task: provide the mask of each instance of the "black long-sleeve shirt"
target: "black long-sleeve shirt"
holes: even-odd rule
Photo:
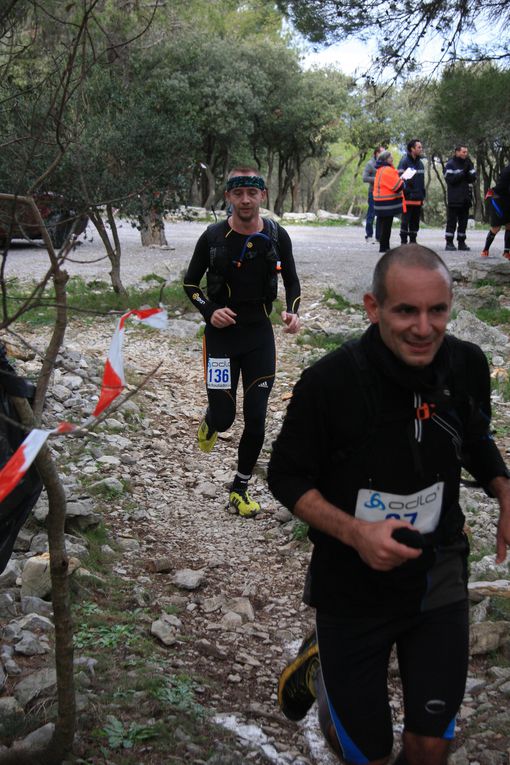
[[[311,527],[309,535],[314,544],[311,568],[311,605],[326,611],[352,613],[430,609],[462,598],[465,593],[465,560],[467,549],[462,534],[464,519],[459,503],[460,471],[464,465],[484,487],[496,476],[509,474],[490,434],[490,382],[486,358],[477,346],[451,338],[444,342],[433,363],[423,370],[409,367],[397,360],[383,344],[376,326],[372,326],[360,341],[370,371],[361,372],[344,347],[332,353],[305,371],[296,386],[280,433],[274,444],[268,472],[268,484],[275,497],[291,510],[306,492],[316,488],[328,501],[348,514],[359,516],[361,494],[366,507],[377,507],[377,497],[387,493],[406,498],[421,492],[424,503],[441,483],[442,501],[435,542],[418,558],[388,572],[377,572],[364,563],[354,549]],[[389,515],[412,522],[415,499],[411,499],[408,510]],[[417,410],[427,402],[432,416],[421,420]],[[421,416],[428,410],[420,408]]]
[[[247,237],[234,231],[225,220],[223,227],[223,243],[227,250],[231,265],[226,276],[225,285],[221,295],[213,302],[199,285],[210,264],[210,249],[207,232],[202,233],[198,241],[184,278],[184,289],[191,302],[200,312],[207,322],[216,309],[227,306],[237,313],[237,323],[253,323],[267,317],[271,312],[273,304],[264,300],[268,268],[265,254],[270,244],[267,239],[256,237],[250,241],[249,256],[244,258],[239,269],[233,265],[244,247]],[[277,224],[278,253],[286,297],[286,310],[290,313],[297,313],[300,301],[300,285],[295,266],[290,238],[284,228]],[[265,231],[267,237],[268,231],[266,222]]]
[[[444,177],[447,184],[447,204],[451,207],[466,207],[471,205],[472,199],[471,185],[476,181],[476,172],[472,161],[468,158],[464,159],[455,155],[445,164]]]

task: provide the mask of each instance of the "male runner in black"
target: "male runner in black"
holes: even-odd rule
[[[443,261],[430,249],[413,244],[388,251],[376,265],[372,290],[363,300],[371,325],[360,340],[344,345],[305,371],[296,386],[280,433],[274,444],[268,472],[269,486],[277,498],[310,526],[309,537],[314,543],[305,600],[316,609],[316,632],[303,645],[297,659],[283,671],[279,685],[279,702],[289,719],[303,718],[317,695],[322,730],[335,752],[347,763],[385,765],[392,751],[393,735],[387,676],[391,649],[396,646],[404,697],[404,733],[398,765],[445,765],[456,716],[463,697],[468,661],[467,542],[459,499],[461,468],[465,467],[500,504],[495,561],[504,561],[510,541],[510,483],[504,462],[490,435],[490,381],[487,361],[479,347],[446,335],[452,300],[451,277]]]
[[[219,432],[226,431],[234,422],[236,411],[236,392],[240,374],[242,375],[244,428],[239,444],[237,471],[230,490],[229,503],[243,517],[253,517],[260,509],[259,503],[251,499],[247,486],[263,444],[268,400],[274,381],[276,360],[273,330],[269,316],[276,296],[278,273],[282,275],[286,296],[286,309],[280,314],[285,326],[284,331],[293,334],[299,332],[300,324],[297,312],[300,300],[300,286],[295,267],[290,239],[285,230],[277,224],[260,216],[260,207],[266,196],[265,182],[256,169],[238,166],[228,174],[225,198],[231,213],[226,221],[211,226],[199,239],[184,279],[184,288],[193,305],[201,312],[206,322],[204,341],[204,363],[208,400],[208,408],[198,430],[198,445],[203,452],[211,452]],[[201,290],[200,283],[207,273],[207,292]]]

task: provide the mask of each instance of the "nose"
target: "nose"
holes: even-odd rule
[[[432,330],[432,327],[428,313],[429,312],[423,311],[418,314],[416,318],[416,322],[414,328],[415,334],[421,337],[425,337],[429,336]]]

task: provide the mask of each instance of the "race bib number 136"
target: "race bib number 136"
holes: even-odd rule
[[[230,358],[209,358],[207,368],[207,389],[231,389]]]

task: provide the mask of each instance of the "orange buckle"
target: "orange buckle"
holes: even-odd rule
[[[416,418],[421,421],[429,419],[432,415],[432,411],[435,407],[435,404],[422,403],[422,405],[416,408]]]

